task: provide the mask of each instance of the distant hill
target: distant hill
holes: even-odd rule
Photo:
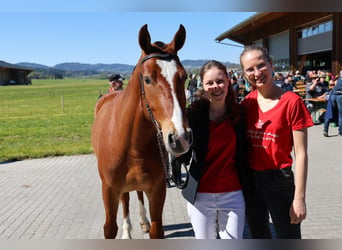
[[[72,62],[56,64],[55,66],[51,67],[45,65],[34,63],[25,62],[17,63],[19,65],[39,69],[55,69],[69,71],[95,71],[102,72],[106,71],[125,72],[131,72],[135,66],[132,65],[115,63],[113,64],[104,64],[100,63],[96,64],[88,64],[84,63]],[[184,67],[188,68],[189,67],[201,67],[204,63],[209,61],[204,59],[202,60],[185,60],[181,61]],[[234,68],[240,68],[239,64],[227,62],[223,62],[227,67]]]
[[[208,60],[203,59],[201,60],[185,60],[181,61],[184,67],[187,68],[201,68],[203,64],[205,64]],[[229,68],[240,68],[240,64],[233,63],[227,62],[221,62],[224,64]]]
[[[35,63],[25,62],[20,62],[22,63],[17,63],[17,65],[23,66],[36,69],[47,69],[50,67],[45,65]]]
[[[133,70],[134,66],[125,64],[101,64],[103,63],[95,64],[75,63],[61,63],[54,66],[55,69],[70,71],[96,71],[101,72],[112,71],[124,73],[126,72],[130,72]]]
[[[81,77],[98,75],[102,75],[102,76],[107,78],[108,74],[117,73],[128,75],[133,71],[134,65],[122,64],[117,63],[111,64],[104,64],[100,63],[96,64],[92,64],[73,62],[60,63],[52,67],[40,64],[27,62],[16,63],[18,65],[32,68],[36,71],[32,74],[38,75],[39,77],[55,75],[58,75],[58,77]],[[208,60],[185,60],[181,61],[186,70],[191,70],[198,69]],[[240,68],[239,64],[227,62],[223,62],[229,69],[233,69]]]

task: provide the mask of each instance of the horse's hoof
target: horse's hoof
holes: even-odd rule
[[[150,230],[150,224],[148,223],[141,223],[140,225],[142,230],[144,233],[148,233]]]
[[[132,239],[132,237],[130,233],[123,233],[122,238],[123,239]]]

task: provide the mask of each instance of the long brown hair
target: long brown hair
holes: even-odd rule
[[[226,115],[222,118],[226,118],[232,121],[233,123],[237,123],[239,119],[240,115],[239,109],[239,105],[237,102],[235,91],[233,90],[227,70],[225,65],[218,61],[214,60],[210,60],[203,65],[201,69],[200,74],[201,81],[203,81],[203,77],[206,72],[212,68],[216,68],[220,70],[224,73],[228,80],[228,92],[225,100],[226,108]]]

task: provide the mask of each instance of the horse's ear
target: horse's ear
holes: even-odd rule
[[[179,29],[175,35],[172,42],[175,50],[176,51],[180,50],[183,46],[185,42],[186,35],[186,31],[183,25],[181,24],[180,23]]]
[[[139,44],[142,50],[147,54],[149,54],[149,51],[151,47],[151,38],[147,28],[147,24],[146,24],[140,29],[139,34]]]

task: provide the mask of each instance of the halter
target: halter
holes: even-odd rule
[[[163,135],[162,130],[159,124],[155,118],[151,109],[147,101],[144,88],[143,75],[139,72],[140,84],[141,94],[142,98],[145,102],[146,108],[151,120],[155,127],[157,131],[156,135],[157,135],[158,146],[161,158],[165,173],[165,177],[168,187],[170,187],[170,181],[173,181],[175,183],[176,187],[181,189],[185,187],[186,182],[182,184],[178,182],[173,173],[174,171],[170,171],[170,165],[173,170],[174,168],[174,157],[170,153],[167,155],[165,154],[166,148],[165,150],[165,145],[163,141]],[[152,54],[148,55],[141,60],[140,65],[141,65],[146,61],[152,58],[158,58],[164,60],[170,60],[178,57],[174,54],[167,53],[165,54],[156,53],[158,54]],[[189,171],[185,168],[187,172],[187,176]]]
[[[165,60],[170,60],[177,57],[175,54],[165,53],[167,54],[163,54],[157,53],[159,54],[152,54],[148,55],[141,60],[140,65],[141,65],[146,61],[149,59],[153,58],[157,58]]]

